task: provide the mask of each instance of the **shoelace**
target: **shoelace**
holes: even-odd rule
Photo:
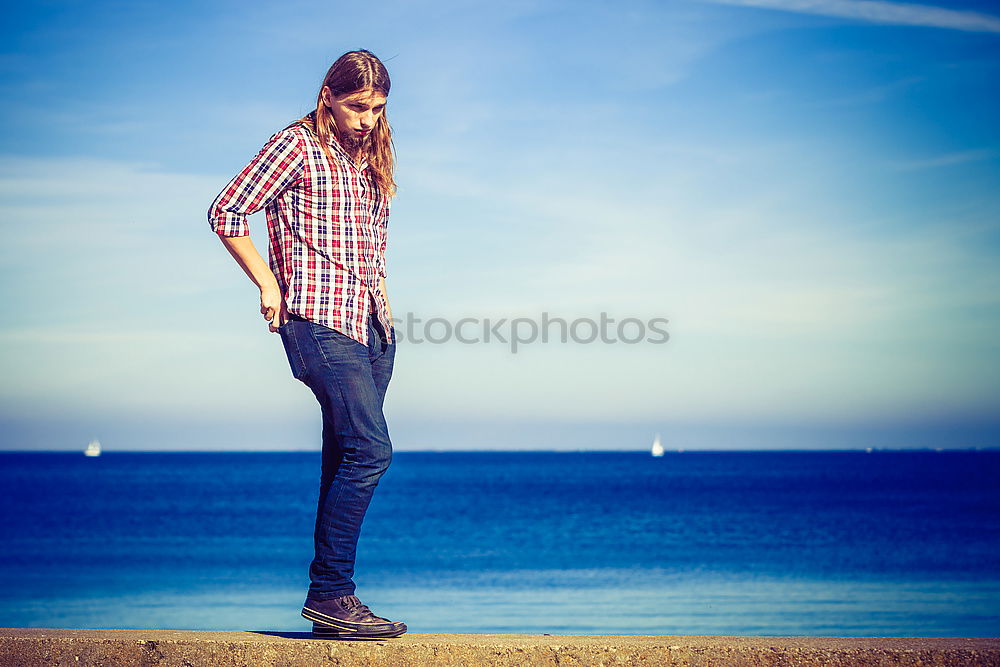
[[[364,617],[374,618],[379,620],[383,620],[373,614],[368,606],[364,604],[354,595],[350,595],[341,599],[341,605],[346,609],[362,615]]]

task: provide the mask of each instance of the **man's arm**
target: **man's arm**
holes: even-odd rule
[[[276,332],[289,318],[285,302],[276,278],[266,262],[256,249],[249,236],[219,236],[225,247],[239,264],[246,274],[257,286],[260,290],[261,313],[268,322],[270,332]]]
[[[392,318],[391,307],[389,306],[389,302],[386,289],[385,278],[383,275],[380,279],[380,286],[382,294],[386,304],[387,312],[390,321],[391,323]]]
[[[277,280],[250,240],[247,216],[261,209],[301,178],[303,167],[302,153],[298,138],[291,132],[281,131],[273,136],[252,161],[226,185],[209,208],[208,219],[212,230],[219,235],[227,249],[261,291],[261,312],[269,323],[270,330],[274,332],[288,320],[288,314]]]

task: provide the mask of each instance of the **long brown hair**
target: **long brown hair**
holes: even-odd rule
[[[371,52],[364,49],[345,53],[334,62],[326,73],[318,95],[315,111],[302,118],[300,122],[316,134],[322,148],[330,160],[334,160],[329,143],[332,137],[336,138],[338,134],[332,114],[323,100],[323,88],[328,87],[335,98],[362,90],[370,89],[388,97],[391,84],[385,65]],[[396,189],[394,178],[395,162],[391,128],[384,109],[372,130],[366,150],[366,156],[375,181],[381,191],[392,197]]]

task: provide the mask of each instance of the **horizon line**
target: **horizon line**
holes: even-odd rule
[[[1000,445],[987,446],[949,447],[855,447],[833,448],[785,448],[743,449],[693,448],[668,449],[664,451],[664,455],[690,453],[759,453],[782,452],[860,452],[865,453],[888,452],[951,452],[1000,451]],[[422,453],[554,453],[563,454],[586,453],[640,453],[651,455],[648,447],[641,449],[406,449],[394,450],[393,454]],[[280,450],[230,449],[114,449],[102,451],[100,456],[125,453],[138,454],[173,453],[200,454],[269,454],[320,453],[321,449],[284,449]],[[44,453],[83,454],[83,449],[0,449],[0,453]]]

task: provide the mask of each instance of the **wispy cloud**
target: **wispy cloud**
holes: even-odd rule
[[[997,157],[997,151],[988,149],[976,149],[949,153],[927,158],[890,162],[891,167],[900,171],[910,171],[953,166],[967,163],[993,159]]]
[[[1000,18],[987,14],[922,5],[871,0],[708,0],[716,3],[845,18],[883,24],[935,27],[976,32],[1000,33]]]
[[[910,89],[915,85],[925,81],[927,77],[915,76],[911,76],[861,90],[845,95],[831,99],[825,99],[815,102],[814,106],[821,108],[847,107],[877,104],[897,96]]]

